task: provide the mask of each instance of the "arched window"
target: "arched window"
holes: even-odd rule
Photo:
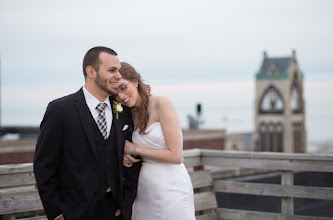
[[[302,102],[298,79],[297,77],[297,73],[295,73],[294,76],[293,84],[292,85],[291,90],[290,105],[293,113],[301,113],[302,111]]]
[[[260,102],[259,109],[259,113],[271,113],[278,114],[283,113],[284,109],[284,102],[282,97],[280,93],[274,86],[270,86],[265,92]]]

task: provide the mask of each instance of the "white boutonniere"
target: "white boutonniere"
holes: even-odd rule
[[[116,119],[118,119],[118,113],[122,113],[123,112],[123,108],[121,104],[122,103],[116,102],[118,101],[113,101],[113,112],[116,113]]]

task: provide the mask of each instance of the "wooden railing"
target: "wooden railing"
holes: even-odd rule
[[[294,185],[294,172],[299,171],[328,172],[333,172],[333,155],[272,153],[260,152],[238,152],[226,151],[193,149],[184,151],[184,162],[189,171],[193,184],[195,195],[195,205],[197,220],[202,219],[263,219],[267,220],[296,219],[302,220],[317,219],[323,220],[332,218],[325,218],[294,215],[294,207],[293,198],[300,198],[333,200],[333,188],[300,186]],[[16,165],[4,165],[0,166],[0,217],[4,220],[20,218],[28,216],[36,216],[28,219],[46,219],[45,216],[39,216],[42,212],[42,206],[35,185],[35,181],[33,173],[32,164],[20,164]],[[281,197],[281,213],[274,213],[221,208],[217,208],[217,204],[215,192],[243,194],[266,196]],[[252,169],[281,172],[281,185],[230,181],[226,180],[213,180],[211,171],[199,169],[208,166],[218,167],[221,168],[230,167]]]
[[[185,165],[191,167],[204,165],[218,167],[231,167],[272,171],[277,171],[281,172],[281,185],[230,181],[226,180],[214,180],[213,189],[216,192],[243,194],[266,196],[281,197],[281,213],[275,213],[219,208],[217,210],[219,219],[263,219],[268,220],[295,219],[299,220],[320,219],[333,219],[333,218],[314,217],[294,215],[294,198],[333,200],[333,188],[302,186],[294,185],[294,172],[299,171],[326,172],[333,172],[333,155],[309,154],[292,154],[282,153],[260,152],[246,152],[228,151],[206,150],[192,150],[185,153]]]

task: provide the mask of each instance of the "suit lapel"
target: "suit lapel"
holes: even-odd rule
[[[92,117],[89,109],[86,103],[82,89],[82,88],[74,95],[76,95],[74,104],[78,112],[85,132],[88,138],[89,143],[96,158],[97,160],[97,155],[96,148],[93,136],[93,129],[91,125],[92,125]]]

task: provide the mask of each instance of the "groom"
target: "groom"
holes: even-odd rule
[[[130,109],[114,102],[113,96],[117,94],[118,82],[121,77],[119,70],[121,66],[116,52],[109,48],[103,47],[94,47],[87,52],[83,60],[83,70],[86,84],[77,92],[50,102],[40,126],[40,132],[36,146],[34,158],[34,171],[39,193],[48,219],[84,220],[131,219],[132,204],[136,196],[137,182],[141,163],[136,163],[130,168],[123,167],[124,144],[126,139],[131,141],[132,131],[128,128],[133,128],[133,124]]]

